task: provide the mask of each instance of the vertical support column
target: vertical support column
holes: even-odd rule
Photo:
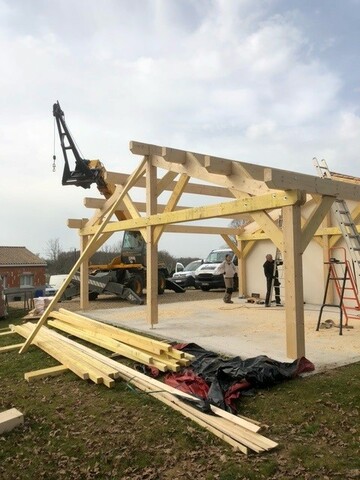
[[[146,265],[147,269],[146,274],[146,302],[147,300],[146,316],[147,322],[152,326],[158,323],[158,247],[156,242],[154,242],[154,234],[155,226],[147,226]],[[152,165],[150,155],[147,159],[146,170],[146,214],[149,216],[156,213],[157,197],[157,169]]]
[[[80,265],[80,309],[87,309],[89,306],[89,260],[87,257]],[[87,245],[89,240],[89,236],[80,236],[80,255],[82,255]]]
[[[285,275],[285,298],[286,320],[286,336],[287,356],[293,359],[297,359],[305,355],[304,309],[303,302],[303,284],[301,240],[301,205],[283,206],[283,240],[284,244],[283,255]]]
[[[237,246],[241,253],[241,257],[238,258],[238,281],[239,285],[238,294],[239,298],[245,298],[247,295],[247,290],[246,267],[246,260],[244,252],[245,241],[239,240],[237,236]]]

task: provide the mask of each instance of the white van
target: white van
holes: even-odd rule
[[[50,276],[50,278],[49,282],[46,286],[45,291],[45,296],[54,296],[60,288],[68,276],[68,274],[62,274],[58,275],[54,275]]]
[[[225,288],[224,279],[223,274],[214,274],[215,269],[225,260],[225,256],[228,254],[232,255],[232,261],[237,268],[238,263],[237,258],[231,249],[213,249],[209,254],[204,262],[195,272],[195,288],[200,288],[204,291],[209,291],[210,289]],[[238,278],[237,273],[234,278],[234,290],[236,291],[238,288]]]

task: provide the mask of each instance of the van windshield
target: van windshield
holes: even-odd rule
[[[210,252],[210,253],[207,258],[206,257],[205,263],[220,263],[224,261],[227,254],[232,253],[231,251],[213,251],[215,252]]]
[[[202,261],[200,260],[196,260],[191,262],[185,266],[184,271],[194,271],[201,265]]]

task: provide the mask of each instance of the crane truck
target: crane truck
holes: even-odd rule
[[[89,300],[95,300],[100,293],[107,293],[114,294],[133,303],[142,304],[143,289],[146,288],[146,244],[140,232],[135,230],[125,230],[123,237],[120,255],[114,258],[109,265],[89,265]],[[116,186],[107,180],[107,172],[103,164],[98,160],[87,160],[82,157],[72,137],[65,121],[65,116],[58,101],[53,106],[53,114],[55,118],[64,160],[64,168],[62,178],[62,185],[72,185],[86,189],[95,184],[102,195],[107,199],[114,193]],[[158,264],[158,294],[163,294],[166,288],[179,293],[186,291],[170,279],[169,271],[164,264]],[[63,298],[72,298],[80,293],[80,274],[75,274],[69,287],[65,290]],[[72,155],[75,161],[75,168],[71,171],[68,152]],[[126,218],[123,211],[119,210],[115,214],[120,221]],[[57,159],[54,154],[53,160]]]

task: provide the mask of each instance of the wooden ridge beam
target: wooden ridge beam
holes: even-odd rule
[[[360,185],[347,183],[329,178],[325,178],[294,172],[270,168],[264,168],[264,180],[267,186],[272,189],[291,190],[295,188],[305,191],[310,194],[314,193],[328,196],[332,196],[347,200],[351,200],[358,201],[360,197]]]

